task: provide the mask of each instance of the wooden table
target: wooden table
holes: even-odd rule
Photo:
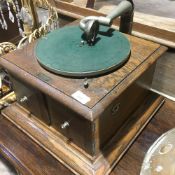
[[[74,175],[60,163],[55,159],[49,155],[46,151],[42,149],[34,142],[25,135],[11,123],[1,116],[0,123],[0,148],[1,154],[6,155],[8,154],[11,158],[11,162],[17,169],[20,168],[22,173],[26,175],[30,174],[45,175],[58,175],[58,171],[60,175]],[[160,135],[174,127],[175,119],[175,102],[169,101],[171,100],[166,100],[164,104],[137,139],[131,147],[111,173],[111,175],[139,175],[140,170],[143,159],[147,151],[152,144]],[[13,156],[11,153],[13,150]],[[24,159],[28,161],[24,162]]]

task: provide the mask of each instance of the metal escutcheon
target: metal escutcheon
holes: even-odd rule
[[[118,111],[120,107],[120,103],[115,104],[112,108],[111,113],[112,111],[112,115],[115,115]]]

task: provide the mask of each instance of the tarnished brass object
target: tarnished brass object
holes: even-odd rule
[[[12,103],[16,101],[16,96],[14,92],[12,92],[2,98],[0,100],[0,109],[1,109],[8,106]]]
[[[7,42],[2,42],[4,43],[0,43],[0,56],[10,52],[16,49],[16,47],[13,43]]]

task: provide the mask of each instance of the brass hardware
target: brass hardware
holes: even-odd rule
[[[14,92],[12,92],[2,98],[0,100],[0,109],[1,109],[8,106],[12,103],[16,101],[16,96]]]
[[[16,47],[13,43],[7,42],[3,42],[1,43],[0,44],[0,55],[3,55],[12,51],[16,49]]]
[[[66,121],[62,124],[61,125],[61,129],[65,129],[69,127],[70,125],[68,121]]]
[[[22,103],[27,101],[29,99],[25,96],[21,98],[20,101]]]
[[[84,83],[84,88],[88,88],[89,85],[87,77],[86,79],[85,77],[84,81],[83,85]]]

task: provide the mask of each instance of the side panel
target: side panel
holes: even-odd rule
[[[155,68],[155,65],[153,65],[138,79],[132,84],[115,100],[111,103],[105,111],[102,116],[100,116],[97,122],[98,123],[96,129],[97,134],[96,135],[99,139],[97,144],[99,148],[96,148],[102,150],[106,143],[112,138],[131,115],[143,102],[149,93],[149,89],[151,85]],[[99,151],[98,149],[97,152]]]
[[[44,96],[42,93],[35,89],[30,86],[31,85],[25,84],[17,79],[11,76],[11,79],[13,83],[14,92],[15,92],[17,98],[17,102],[22,106],[29,111],[30,111],[30,114],[32,114],[45,123],[49,125],[50,125],[50,119],[48,113],[47,106],[45,101]]]
[[[75,144],[86,152],[91,155],[93,155],[94,151],[94,142],[92,139],[93,128],[92,127],[92,122],[89,121],[80,116],[76,113],[67,107],[57,101],[47,96],[46,98],[47,100],[49,110],[49,114],[51,118],[51,126],[53,127],[63,135],[67,138],[67,140]]]

